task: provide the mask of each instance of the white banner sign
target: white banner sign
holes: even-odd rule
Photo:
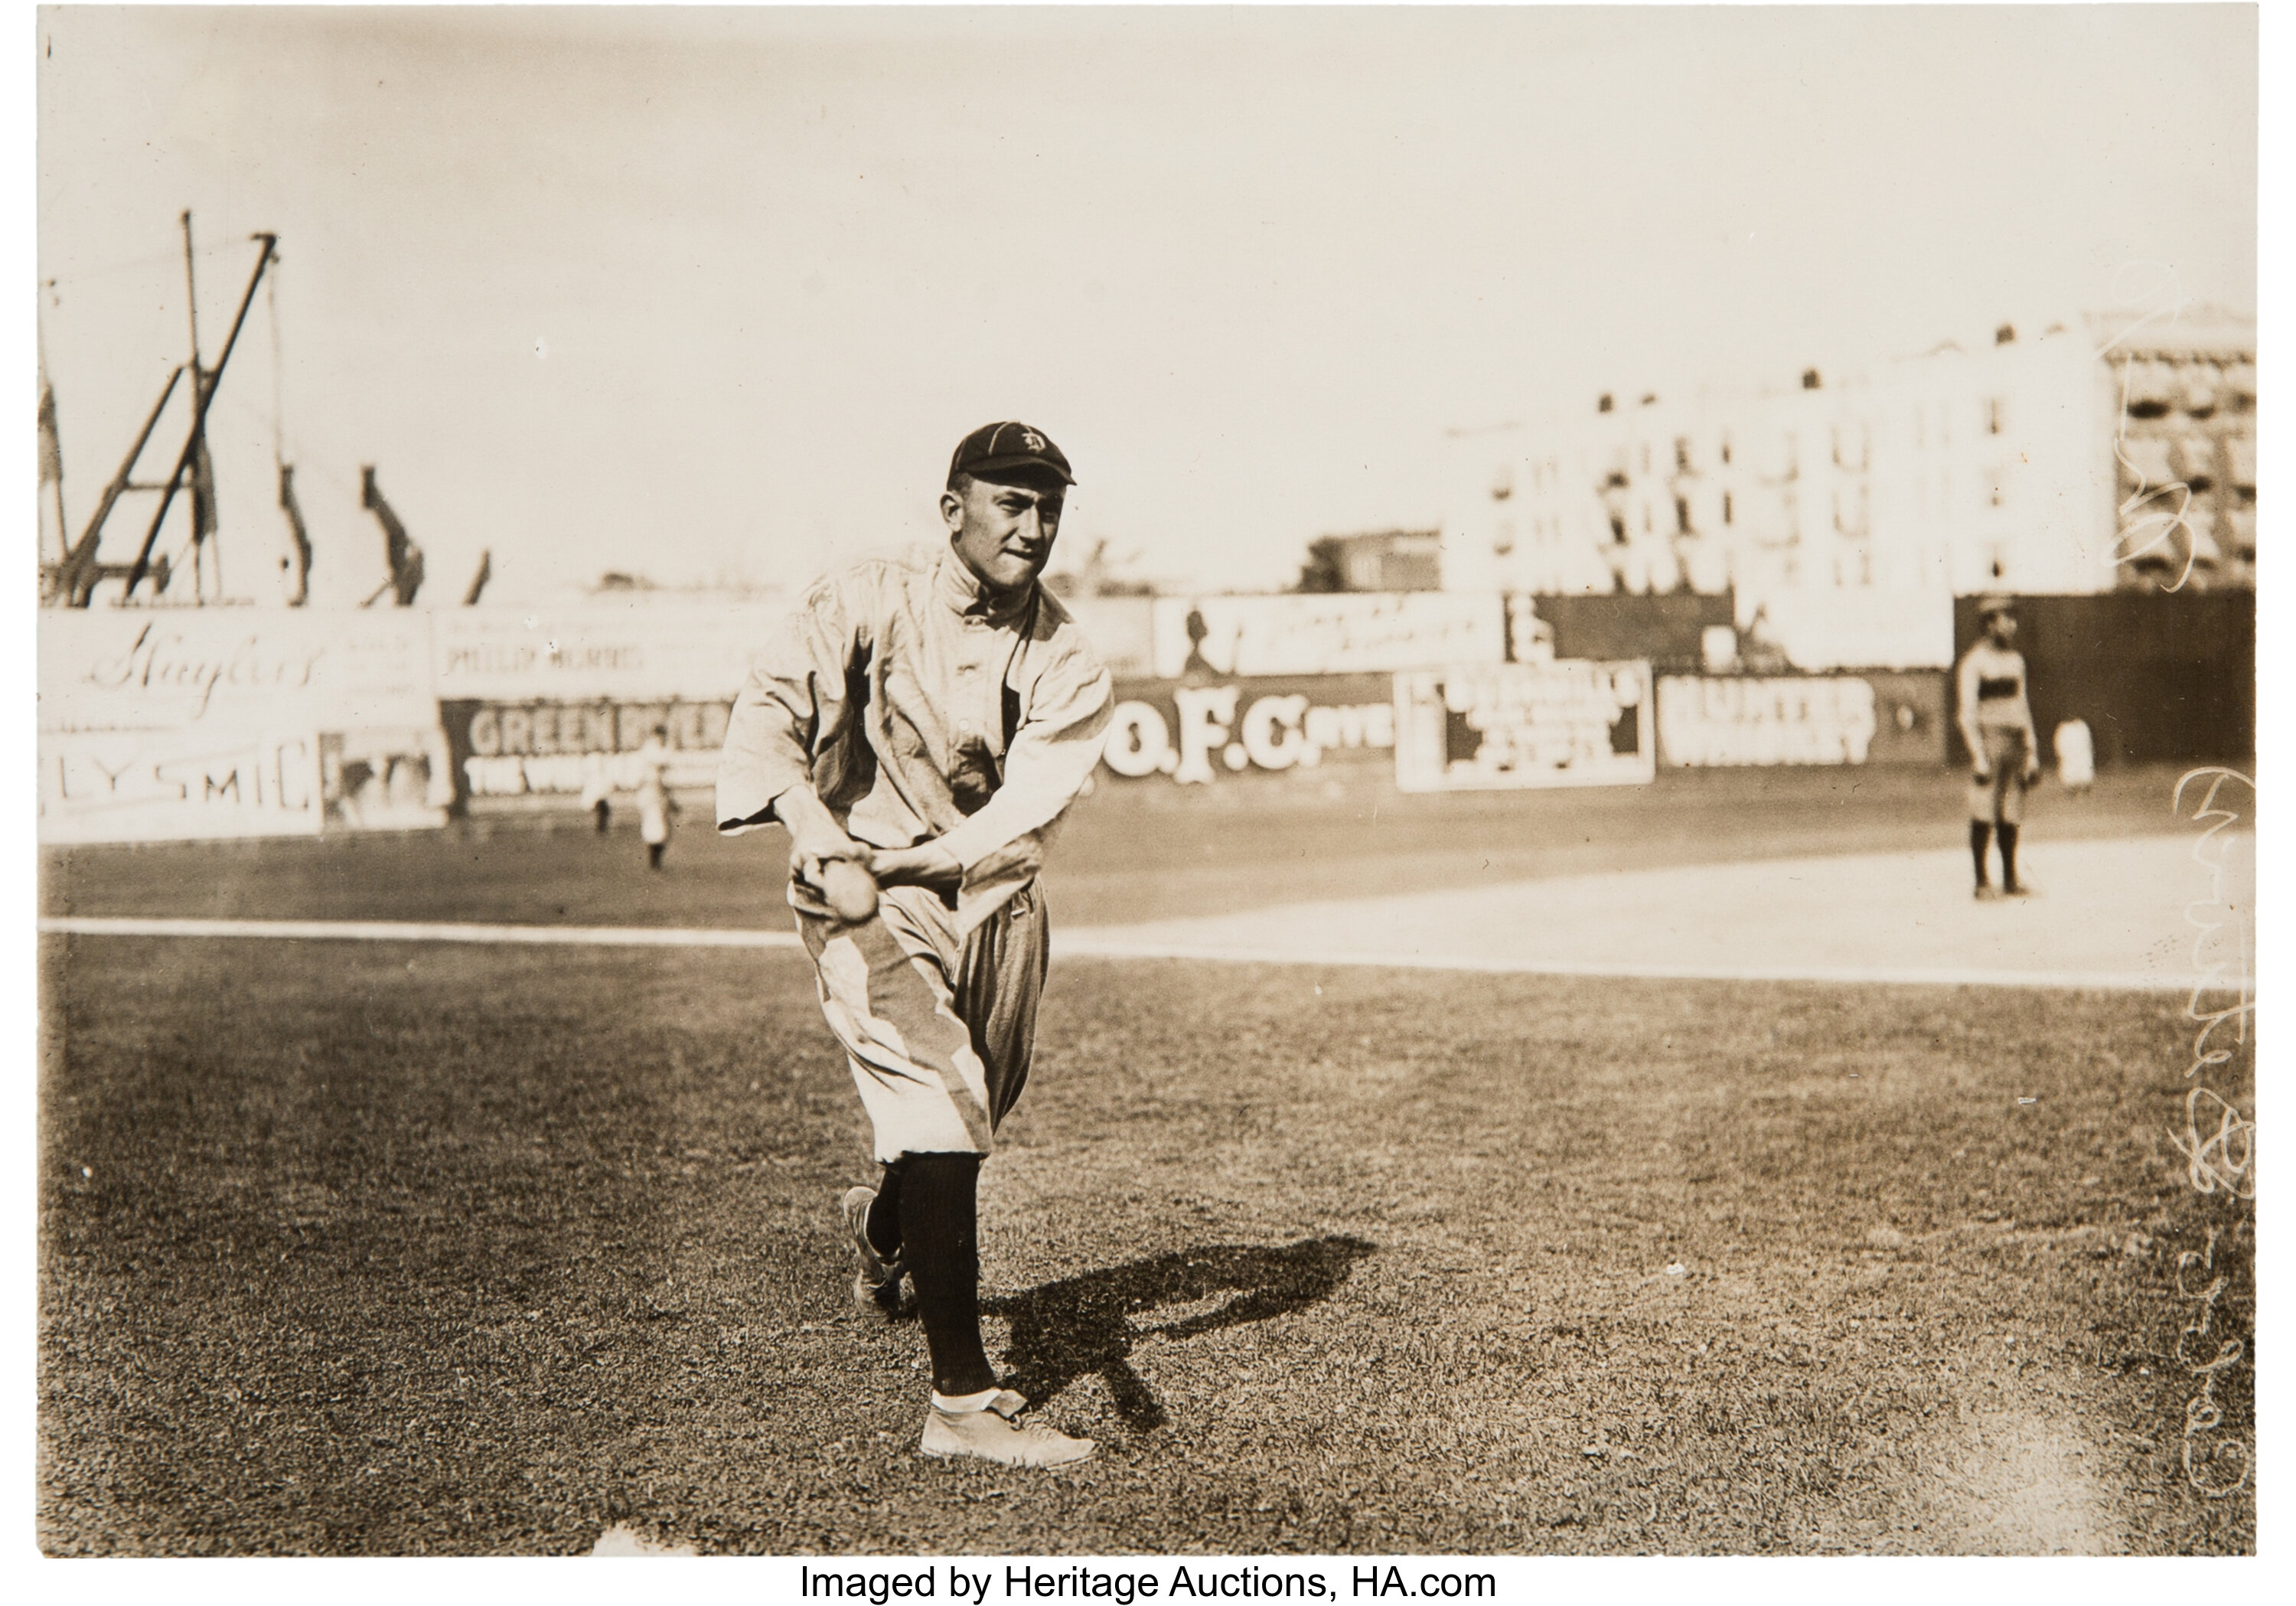
[[[221,608],[44,610],[38,620],[39,728],[43,732],[229,730],[237,732],[435,723],[436,711],[430,683],[429,615],[401,610],[306,611]]]
[[[1192,675],[1258,677],[1396,671],[1455,663],[1498,663],[1505,659],[1505,626],[1503,600],[1498,593],[1398,592],[1156,598],[1152,620],[1154,673],[1168,679]]]
[[[315,734],[254,735],[198,729],[175,731],[43,733],[40,744],[39,839],[65,844],[318,834],[324,816],[318,737]]]
[[[442,611],[434,617],[435,689],[438,698],[499,701],[672,698],[732,699],[744,685],[752,653],[782,621],[787,610],[782,602],[716,604],[592,601],[543,609],[479,608]]]
[[[1853,677],[1717,678],[1667,677],[1659,681],[1659,734],[1668,765],[1674,767],[1864,764],[1878,728],[1875,691],[1867,679]]]
[[[320,611],[215,607],[43,611],[38,622],[40,839],[54,842],[168,840],[316,833],[324,821],[348,828],[440,823],[445,749],[430,683],[430,615],[400,609]],[[385,810],[376,798],[413,795],[413,804]]]

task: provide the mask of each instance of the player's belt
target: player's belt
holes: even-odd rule
[[[1980,701],[2013,698],[2019,694],[2019,683],[2014,678],[1980,678],[1976,695]]]

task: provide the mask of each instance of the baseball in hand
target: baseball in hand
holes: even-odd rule
[[[867,869],[855,861],[844,859],[831,859],[822,861],[819,875],[824,897],[840,919],[849,924],[858,924],[872,918],[878,908],[878,885]]]

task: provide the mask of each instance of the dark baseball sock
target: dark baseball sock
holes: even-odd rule
[[[865,1230],[867,1237],[881,1256],[890,1261],[898,1257],[903,1241],[899,1216],[903,1169],[899,1163],[886,1164],[875,1196],[869,1209]]]
[[[1989,885],[1987,856],[1992,828],[1988,821],[1972,821],[1970,828],[1970,843],[1974,863],[1976,885],[1981,888]]]
[[[663,862],[664,844],[649,844],[648,847],[649,869],[659,869]]]
[[[906,1154],[900,1162],[899,1215],[904,1253],[916,1296],[919,1319],[925,1333],[935,1391],[948,1396],[975,1394],[996,1386],[980,1334],[977,1184],[982,1156],[972,1152]]]
[[[1998,837],[2004,886],[2008,889],[2016,889],[2020,885],[2016,869],[2015,856],[2019,835],[2019,826],[2004,822],[1998,828]]]

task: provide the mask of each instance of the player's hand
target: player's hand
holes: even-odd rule
[[[871,849],[849,836],[808,785],[799,785],[775,798],[773,807],[790,832],[789,868],[792,877],[818,890],[823,862],[841,860],[868,867]]]
[[[957,887],[963,879],[963,867],[951,852],[936,841],[929,841],[909,848],[877,850],[873,854],[871,868],[881,885],[917,885],[941,892]]]
[[[2029,786],[2038,783],[2042,777],[2042,770],[2037,762],[2028,760],[2023,768],[2022,779]]]
[[[1989,784],[1993,778],[1989,766],[1980,763],[1974,766],[1972,771],[1973,780],[1979,784]]]
[[[857,864],[867,870],[872,868],[873,849],[839,832],[793,834],[789,862],[792,877],[817,889],[821,887],[821,869],[825,863],[842,861]]]

